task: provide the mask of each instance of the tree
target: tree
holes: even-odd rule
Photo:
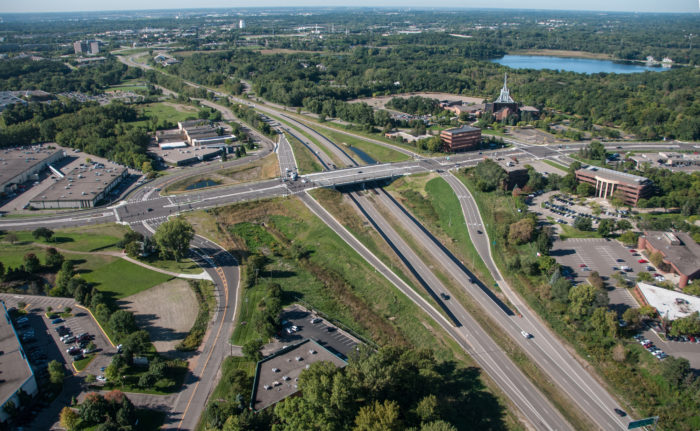
[[[5,234],[5,240],[11,244],[14,245],[18,240],[18,238],[16,234],[12,232]]]
[[[700,316],[697,311],[685,317],[676,319],[672,324],[670,334],[674,336],[683,335],[691,335],[700,334]]]
[[[624,219],[619,219],[616,223],[616,227],[615,229],[619,231],[626,231],[632,228],[632,225],[628,220]]]
[[[618,238],[620,242],[627,246],[636,246],[637,244],[638,234],[632,231],[628,230],[627,231],[621,234]],[[620,221],[618,221],[618,230],[620,229],[619,222],[622,221],[624,220],[620,220]]]
[[[178,260],[185,256],[189,249],[189,245],[194,236],[194,228],[182,217],[176,217],[160,225],[157,229],[154,238],[160,249],[164,258],[173,257]]]
[[[133,313],[125,310],[117,310],[110,316],[109,323],[110,328],[115,332],[122,336],[124,336],[133,332],[136,331],[137,327]]]
[[[629,308],[623,313],[622,318],[628,325],[629,329],[634,329],[638,328],[641,322],[641,318],[640,314],[639,309],[635,308]]]
[[[50,380],[51,383],[57,385],[62,383],[65,375],[65,371],[63,366],[59,361],[53,360],[48,364],[48,368]]]
[[[0,280],[2,280],[5,274],[5,268],[3,263],[1,261],[0,264]]]
[[[658,268],[662,268],[665,264],[663,260],[663,256],[660,252],[656,251],[649,256],[649,261],[651,261],[653,265],[657,267]]]
[[[60,268],[64,261],[64,256],[59,253],[55,248],[51,247],[46,250],[45,265],[50,268]]]
[[[254,339],[256,340],[251,340],[247,342],[243,345],[242,350],[245,358],[251,361],[256,362],[260,361],[263,357],[261,351],[260,351],[264,344],[261,339]]]
[[[485,192],[492,191],[498,188],[504,189],[507,184],[507,173],[503,168],[491,159],[487,159],[478,163],[474,170],[474,175],[477,186],[480,190]]]
[[[24,257],[24,265],[25,271],[31,274],[36,273],[40,269],[41,265],[39,260],[34,253],[27,253]]]
[[[586,217],[577,217],[574,221],[573,226],[577,229],[583,231],[588,231],[592,230],[592,222],[590,218]]]
[[[673,386],[678,388],[681,384],[691,372],[689,361],[685,358],[678,358],[670,356],[662,362],[661,372],[663,377]]]
[[[615,228],[615,221],[612,219],[602,219],[599,223],[597,230],[597,233],[604,237],[606,237],[610,235]]]
[[[119,368],[113,363],[110,364],[110,365],[105,368],[104,375],[108,382],[117,382],[119,381],[121,376],[121,372]]]
[[[69,431],[75,429],[77,425],[80,418],[78,414],[70,407],[66,406],[61,410],[60,415],[60,423],[62,427]]]
[[[586,283],[582,283],[571,288],[569,292],[569,309],[573,317],[577,318],[581,318],[588,315],[590,308],[595,300],[596,288]]]
[[[509,229],[508,238],[511,244],[519,245],[530,241],[535,228],[535,222],[530,218],[524,218],[511,224]]]
[[[86,397],[82,404],[79,407],[79,415],[83,422],[87,424],[93,424],[102,423],[105,419],[109,417],[109,411],[110,411],[108,403],[102,395],[95,393],[89,393]]]
[[[590,184],[583,182],[582,182],[577,185],[576,190],[576,194],[582,197],[587,197],[592,196],[595,192],[595,188]]]
[[[36,229],[32,232],[32,235],[35,239],[42,238],[47,242],[49,242],[55,233],[51,230],[45,227],[41,227]]]
[[[394,401],[384,400],[383,404],[376,400],[372,405],[361,407],[355,419],[355,425],[352,431],[385,431],[398,430],[402,429],[401,422],[399,416],[399,405]]]

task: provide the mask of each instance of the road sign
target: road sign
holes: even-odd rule
[[[648,425],[652,425],[655,424],[659,417],[657,415],[656,417],[652,417],[630,422],[627,429],[629,430],[643,427]]]

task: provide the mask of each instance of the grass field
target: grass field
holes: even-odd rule
[[[602,238],[602,235],[598,234],[597,231],[582,231],[573,227],[569,225],[563,225],[563,224],[559,226],[563,229],[559,239],[564,240],[572,238]]]
[[[231,337],[231,343],[235,345],[242,345],[249,341],[259,338],[259,334],[256,328],[252,325],[253,317],[257,309],[257,305],[266,293],[266,288],[260,284],[245,290],[242,295],[242,303],[240,311],[238,315],[238,322]]]
[[[89,364],[95,357],[96,356],[91,354],[80,360],[76,361],[73,362],[73,365],[76,371],[79,372],[86,368]]]
[[[563,165],[547,159],[546,159],[541,160],[545,163],[546,163],[551,166],[564,171],[565,172],[567,172],[569,168]]]
[[[298,167],[299,174],[305,174],[315,172],[319,172],[323,170],[322,166],[308,148],[302,144],[299,140],[285,132],[285,135],[292,148]]]
[[[139,260],[149,265],[169,271],[181,274],[201,274],[204,270],[196,264],[191,258],[184,258],[179,261],[162,259],[156,254],[155,254],[145,258],[139,258]]]
[[[82,274],[82,276],[86,281],[97,284],[98,290],[111,294],[113,298],[120,299],[165,282],[173,278],[167,275],[149,270],[140,266],[121,259],[116,259],[112,262],[107,264],[96,270]]]
[[[74,228],[58,229],[54,231],[54,235],[51,241],[47,242],[42,239],[35,239],[32,235],[31,231],[21,231],[13,232],[17,235],[18,241],[16,244],[28,244],[34,242],[68,250],[84,252],[107,250],[117,250],[116,243],[121,239],[128,228],[124,226],[116,224],[100,224],[102,225],[85,226],[78,228]]]
[[[184,120],[197,118],[198,113],[198,109],[192,106],[167,102],[160,102],[158,103],[153,103],[142,106],[143,113],[151,119],[156,118],[158,119],[158,128],[165,127],[167,121],[171,125]],[[140,122],[130,123],[133,124],[137,124]]]
[[[355,147],[366,153],[374,160],[380,162],[397,162],[409,160],[411,157],[398,151],[382,146],[348,135],[338,132],[332,131],[325,129],[318,130],[325,136],[334,142],[342,148],[346,145]],[[350,149],[345,149],[345,151],[354,155]]]

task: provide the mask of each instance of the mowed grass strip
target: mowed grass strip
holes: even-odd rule
[[[14,232],[18,239],[17,244],[28,244],[34,242],[58,248],[75,251],[86,252],[106,250],[117,250],[116,244],[123,236],[128,229],[122,225],[114,224],[100,224],[102,225],[86,226],[79,228],[70,228],[54,230],[54,235],[51,241],[45,241],[41,238],[37,239],[34,238],[31,231],[20,231]]]
[[[323,171],[323,168],[311,151],[296,138],[285,132],[285,136],[292,148],[294,156],[298,166],[297,166],[299,174],[304,174]]]
[[[82,274],[83,278],[90,283],[95,283],[100,291],[112,294],[117,300],[134,294],[154,286],[165,282],[171,279],[171,276],[150,270],[122,259],[118,259],[96,270]]]
[[[390,148],[379,145],[348,135],[326,129],[320,129],[319,132],[331,140],[347,152],[353,152],[348,148],[343,147],[353,146],[364,152],[376,161],[384,163],[387,162],[397,162],[409,160],[411,157],[405,154]],[[354,152],[352,154],[353,158],[355,158]],[[311,127],[314,125],[307,125]]]

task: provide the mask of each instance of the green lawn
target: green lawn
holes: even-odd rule
[[[76,371],[79,372],[86,368],[95,357],[96,356],[91,354],[80,360],[76,361],[74,361],[73,365]]]
[[[204,270],[199,266],[190,258],[184,258],[179,261],[166,259],[162,259],[156,254],[145,258],[140,258],[139,260],[149,265],[162,269],[180,274],[201,274]]]
[[[571,238],[602,238],[602,236],[595,231],[582,231],[573,227],[569,225],[560,225],[562,229],[562,233],[560,235],[560,240],[565,240]]]
[[[168,275],[152,271],[137,265],[121,259],[118,259],[94,271],[89,272],[82,275],[85,280],[91,283],[95,283],[100,291],[106,292],[112,294],[114,298],[119,299],[129,296],[159,284],[166,282],[172,278]]]
[[[196,119],[198,115],[198,109],[188,105],[177,105],[179,109],[161,102],[142,105],[143,113],[150,118],[158,118],[158,128],[165,127],[165,122],[172,124],[189,119]],[[136,124],[140,122],[129,123],[132,124]]]
[[[319,172],[323,170],[321,165],[311,151],[297,139],[285,132],[285,136],[292,148],[296,162],[297,162],[299,174],[305,174],[315,172]]]
[[[567,167],[563,165],[547,159],[546,159],[541,160],[545,163],[549,164],[551,166],[561,170],[565,172],[568,172],[568,167]]]
[[[237,324],[231,338],[231,343],[235,345],[242,345],[249,341],[260,338],[259,334],[252,323],[253,317],[257,310],[257,305],[264,296],[266,292],[266,288],[260,284],[251,288],[247,289],[243,292],[241,307],[238,316]]]
[[[116,224],[101,224],[103,225],[86,226],[78,228],[73,228],[59,229],[55,230],[52,240],[47,242],[42,239],[35,239],[32,235],[32,231],[21,231],[13,232],[17,235],[18,243],[26,244],[34,242],[68,250],[85,252],[105,250],[117,250],[116,243],[121,239],[128,228],[124,226]]]

